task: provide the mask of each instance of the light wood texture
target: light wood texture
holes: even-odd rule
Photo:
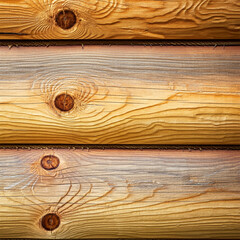
[[[87,150],[47,149],[43,150],[0,150],[0,238],[51,238],[56,239],[89,238],[175,238],[240,239],[240,151],[221,151],[155,150]],[[51,232],[42,228],[41,221],[42,217],[50,213],[56,213],[60,219],[60,226]],[[43,169],[40,164],[41,158],[46,155],[53,155],[59,158],[60,162],[58,168],[48,171]]]
[[[170,0],[166,1],[154,0],[48,0],[0,0],[0,38],[3,39],[134,39],[218,39],[240,39],[240,7],[239,0]],[[68,14],[71,10],[73,14]],[[67,13],[62,15],[61,12]]]
[[[82,49],[82,47],[22,48],[9,50],[5,47],[0,49],[0,143],[45,143],[100,144],[240,144],[240,47],[215,48],[211,47],[137,47],[126,46],[102,47],[90,46]],[[69,111],[61,111],[55,107],[55,98],[61,94],[69,94],[74,100],[74,107]]]
[[[22,143],[87,144],[240,144],[240,47],[144,47],[122,46],[88,46],[84,48],[80,47],[18,48],[9,49],[5,47],[0,48],[0,143],[11,143],[18,144]],[[74,107],[69,111],[61,111],[55,107],[55,98],[61,94],[66,94],[74,98]],[[64,110],[64,101],[61,106]]]

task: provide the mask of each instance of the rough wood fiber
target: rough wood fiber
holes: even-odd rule
[[[168,150],[164,151],[154,150],[78,150],[58,149],[46,150],[0,150],[0,238],[51,238],[55,239],[88,238],[175,238],[240,239],[240,151],[180,151]],[[60,163],[56,169],[48,170],[43,169],[41,165],[41,159],[45,156],[53,155],[59,159]],[[45,230],[46,225],[56,227],[53,231]],[[50,216],[54,216],[52,225],[47,220]]]
[[[0,48],[0,143],[11,143],[18,144],[22,143],[87,144],[240,144],[240,47],[169,47],[89,46],[83,49],[79,47],[23,48],[9,50],[5,47]]]
[[[154,0],[48,0],[0,0],[0,38],[3,39],[134,39],[218,39],[240,39],[240,7],[239,0],[170,0],[166,1]]]

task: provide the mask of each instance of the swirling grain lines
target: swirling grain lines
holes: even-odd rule
[[[48,16],[43,15],[41,19],[42,19],[35,28],[33,28],[31,34],[34,36],[42,35],[44,38],[45,34],[47,38],[54,38],[57,36],[61,37],[62,35],[63,39],[65,34],[68,39],[69,33],[74,39],[76,35],[78,38],[83,36],[86,38],[95,38],[94,35],[98,36],[102,34],[100,30],[94,21],[91,15],[93,10],[95,13],[95,15],[98,15],[98,11],[95,9],[97,4],[93,3],[92,6],[95,8],[91,8],[87,7],[92,3],[87,2],[87,6],[82,0],[78,5],[79,2],[75,3],[70,1],[61,1],[63,2],[52,1],[49,6],[50,10],[50,15],[53,16],[56,9],[71,9],[73,8],[78,10],[74,12],[77,14],[78,20],[77,24],[73,28],[68,31],[64,31],[55,26],[55,22],[51,21],[49,23]],[[113,2],[107,1],[108,7],[104,6],[101,10],[103,10],[110,14],[109,12],[113,11],[116,6],[115,1]],[[43,9],[38,9],[39,12],[45,13],[46,4],[41,8]],[[30,5],[29,8],[33,8]],[[85,19],[83,20],[80,19]]]
[[[51,109],[57,113],[53,103],[56,95],[63,93],[70,94],[75,100],[75,106],[71,113],[71,117],[77,117],[86,106],[93,106],[98,102],[94,103],[94,97],[96,94],[98,101],[103,101],[108,95],[109,90],[102,85],[101,89],[101,93],[98,93],[99,89],[98,84],[99,81],[87,81],[83,79],[79,79],[76,75],[66,77],[56,78],[56,76],[48,75],[50,76],[44,75],[44,79],[38,78],[32,83],[32,87],[33,91],[40,90],[45,102],[49,105]],[[88,118],[95,117],[97,116],[97,113],[101,113],[101,109],[92,108],[92,113],[88,112]]]

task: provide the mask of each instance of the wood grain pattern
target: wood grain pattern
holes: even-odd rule
[[[211,47],[146,47],[116,46],[112,47],[89,46],[83,49],[81,47],[23,48],[9,50],[5,47],[0,48],[0,143],[11,143],[18,144],[22,143],[87,144],[240,144],[240,47],[215,48]]]
[[[161,150],[80,150],[56,149],[34,150],[2,150],[0,152],[0,238],[50,238],[54,239],[109,238],[175,238],[240,239],[240,151],[213,151]],[[41,224],[41,219],[48,214],[55,214],[60,220],[60,224],[54,231],[46,231]],[[44,170],[41,166],[41,158],[46,155],[53,155],[59,158],[60,162],[59,167],[50,171]]]
[[[167,1],[155,0],[56,0],[0,0],[0,39],[134,39],[236,39],[240,39],[240,7],[239,0],[169,0]],[[59,12],[62,17],[59,18]]]

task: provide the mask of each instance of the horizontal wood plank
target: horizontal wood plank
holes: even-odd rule
[[[154,0],[57,0],[0,0],[0,39],[135,39],[240,39],[240,9],[239,0],[170,0],[166,1]]]
[[[48,238],[57,239],[128,238],[187,238],[226,239],[240,239],[240,151],[212,150],[197,151],[179,150],[108,150],[54,149],[8,150],[0,149],[0,238]]]
[[[240,144],[240,47],[158,47],[108,46],[88,46],[84,48],[77,47],[23,48],[14,48],[10,50],[5,47],[0,48],[0,143],[63,144]]]

